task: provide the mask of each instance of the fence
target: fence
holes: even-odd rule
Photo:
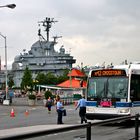
[[[137,114],[133,116],[121,117],[110,119],[105,120],[100,122],[96,122],[92,123],[90,122],[86,124],[81,124],[72,126],[62,127],[64,128],[59,128],[48,130],[41,131],[24,134],[21,134],[13,136],[9,136],[1,137],[0,140],[16,140],[25,139],[32,138],[36,137],[43,136],[56,133],[64,132],[74,130],[80,129],[84,129],[85,127],[86,131],[86,140],[91,140],[91,127],[94,126],[99,126],[113,123],[118,122],[124,121],[126,120],[135,119],[135,137],[132,139],[137,140],[139,139],[139,114]]]

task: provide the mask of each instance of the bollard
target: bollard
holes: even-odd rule
[[[91,122],[88,122],[88,127],[86,128],[87,132],[86,130],[87,137],[86,135],[86,140],[91,140]]]
[[[136,114],[135,121],[135,140],[138,140],[139,138],[139,114]]]

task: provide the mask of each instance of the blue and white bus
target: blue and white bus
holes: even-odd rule
[[[137,113],[140,113],[140,64],[131,64],[129,65],[122,65],[114,67],[110,69],[101,69],[91,70],[88,77],[87,89],[86,96],[87,102],[86,111],[86,115],[87,119],[94,120],[92,119],[97,119],[101,120],[116,117],[133,115]]]

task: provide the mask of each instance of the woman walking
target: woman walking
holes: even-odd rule
[[[47,100],[46,105],[46,106],[48,109],[48,113],[50,114],[51,113],[51,109],[53,101],[52,100],[50,96]]]

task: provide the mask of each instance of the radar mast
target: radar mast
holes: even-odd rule
[[[49,42],[49,32],[52,25],[52,23],[58,22],[59,21],[54,21],[54,18],[50,18],[46,17],[47,18],[43,21],[38,22],[43,24],[41,25],[45,27],[45,30],[47,34],[46,33],[47,37],[47,42]],[[41,36],[41,33],[40,35],[41,31],[40,30],[38,35]]]

